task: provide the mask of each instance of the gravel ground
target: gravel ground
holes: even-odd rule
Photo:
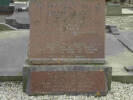
[[[119,29],[124,30],[133,30],[133,15],[129,15],[131,16],[106,16],[106,24],[110,25],[114,25],[118,27]]]
[[[133,84],[125,84],[116,82],[112,82],[112,89],[108,94],[107,96],[99,97],[89,96],[89,97],[81,95],[77,96],[65,96],[67,95],[53,96],[48,95],[42,96],[29,96],[24,93],[23,94],[22,82],[0,82],[0,100],[133,100]]]

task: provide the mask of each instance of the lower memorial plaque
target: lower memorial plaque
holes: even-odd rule
[[[30,71],[24,71],[24,76],[27,77],[27,80],[25,84],[26,84],[24,88],[26,88],[26,93],[30,95],[43,94],[82,94],[93,95],[97,96],[106,95],[108,90],[108,81],[109,83],[108,76],[108,70],[104,70],[110,68],[101,67],[75,66],[70,66],[70,65],[66,67],[56,66],[52,66],[48,65],[50,66],[34,67],[29,67],[28,70]]]

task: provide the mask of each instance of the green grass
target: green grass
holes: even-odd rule
[[[3,31],[12,30],[14,30],[10,28],[10,27],[0,24],[0,31]]]

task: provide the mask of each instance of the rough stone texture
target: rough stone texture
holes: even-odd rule
[[[99,96],[102,95],[106,95],[109,87],[111,87],[111,76],[109,70],[111,68],[100,66],[102,67],[96,66],[87,66],[82,65],[74,66],[70,65],[66,66],[65,65],[59,66],[55,65],[51,66],[40,66],[42,67],[36,66],[36,67],[31,65],[32,67],[27,68],[25,67],[23,72],[24,74],[25,80],[24,87],[24,91],[30,95],[45,94],[72,94],[70,95],[77,94],[82,94]]]
[[[30,19],[31,25],[30,32],[30,40],[28,54],[29,61],[32,61],[32,64],[60,64],[60,62],[67,63],[81,62],[82,63],[96,62],[100,60],[103,64],[104,62],[104,0],[96,1],[98,0],[56,0],[52,1],[48,0],[40,0],[38,1],[32,0],[30,6]]]

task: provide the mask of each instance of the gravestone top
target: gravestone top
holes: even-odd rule
[[[96,62],[100,60],[103,64],[104,60],[104,0],[96,1],[98,0],[53,0],[43,0],[35,1],[37,0],[32,0],[30,4],[30,20],[31,24],[30,29],[30,39],[28,55],[29,60],[34,64],[36,63],[39,64],[46,64],[46,62],[49,64],[56,64],[59,62],[57,61],[64,63],[62,64],[76,63],[76,61],[81,63]],[[81,62],[84,60],[86,62]]]

